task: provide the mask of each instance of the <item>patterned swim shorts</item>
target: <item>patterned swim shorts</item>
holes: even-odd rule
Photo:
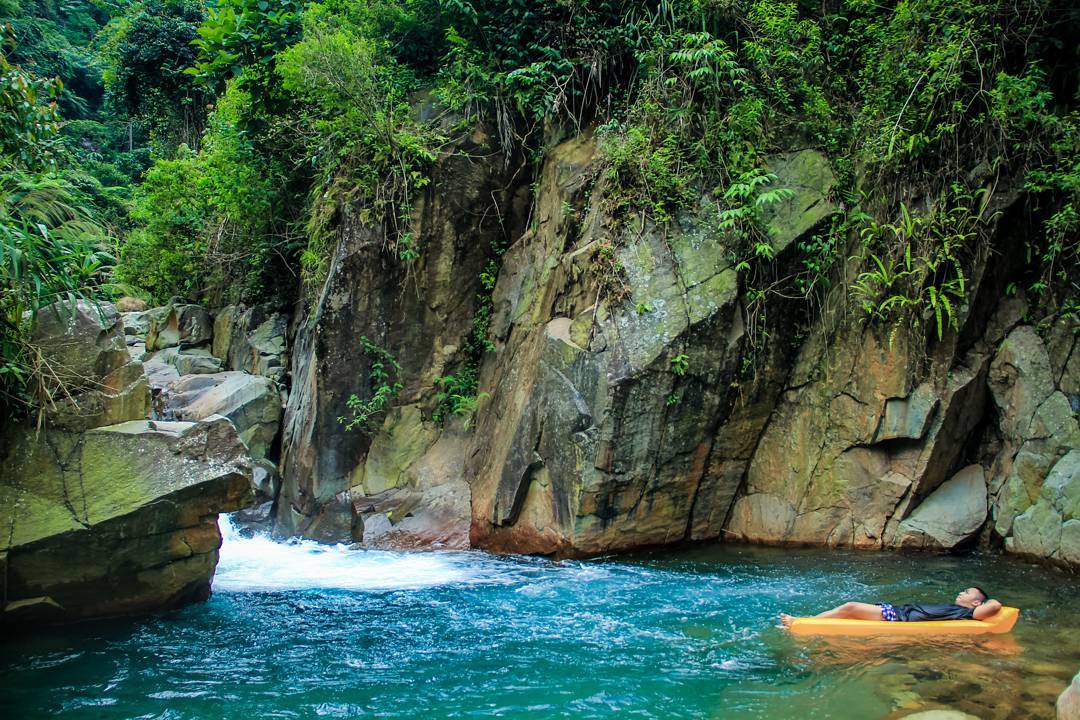
[[[879,606],[881,609],[882,620],[894,622],[899,621],[899,618],[893,605],[888,603],[880,603]]]

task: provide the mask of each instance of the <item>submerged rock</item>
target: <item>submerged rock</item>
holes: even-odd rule
[[[6,472],[0,486],[0,525],[7,530],[0,539],[0,556],[6,563],[6,589],[0,622],[53,622],[138,613],[175,606],[208,596],[221,539],[216,522],[218,512],[238,509],[248,500],[250,467],[247,452],[231,424],[221,417],[198,423],[156,423],[140,420],[74,433],[57,430],[20,430],[6,434],[1,455]]]

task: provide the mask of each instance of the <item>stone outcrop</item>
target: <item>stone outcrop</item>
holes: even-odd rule
[[[403,387],[394,403],[404,405],[430,402],[436,391],[435,380],[456,370],[464,360],[461,349],[472,328],[480,287],[478,276],[499,247],[517,238],[527,214],[525,202],[528,180],[520,162],[498,153],[491,138],[479,130],[463,139],[436,164],[429,187],[413,201],[412,239],[421,256],[405,263],[383,235],[383,229],[365,222],[360,208],[343,208],[339,237],[324,285],[313,290],[317,298],[301,317],[291,354],[292,382],[282,432],[282,489],[277,504],[275,532],[336,541],[365,535],[356,515],[349,491],[366,458],[371,441],[367,433],[347,430],[338,418],[349,414],[346,403],[353,393],[362,401],[371,398],[370,368],[373,358],[362,350],[362,337],[400,362]]]
[[[227,369],[245,372],[266,377],[280,383],[286,372],[288,317],[265,306],[247,308],[239,306],[228,306],[217,313],[214,320],[212,351],[214,356],[222,360]]]
[[[1034,504],[1014,519],[1011,536],[1006,540],[1006,546],[1009,551],[1029,557],[1046,559],[1073,567],[1080,567],[1080,450],[1074,447],[1052,467],[1042,484],[1039,497]]]
[[[238,509],[249,497],[250,462],[246,448],[229,420],[216,416],[199,423],[155,423],[145,419],[149,408],[149,389],[141,363],[129,360],[123,327],[113,306],[83,304],[40,311],[34,337],[50,366],[63,369],[66,387],[62,400],[45,408],[45,429],[9,423],[0,439],[0,529],[0,577],[4,586],[0,622],[59,621],[135,613],[175,606],[208,595],[221,538],[216,525],[217,512]]]
[[[596,140],[587,131],[549,149],[527,200],[515,164],[480,131],[464,143],[477,163],[451,150],[439,162],[411,220],[420,259],[405,263],[360,208],[344,207],[327,281],[299,317],[282,437],[282,478],[275,519],[277,533],[376,545],[459,544],[461,520],[470,521],[469,544],[501,551],[585,555],[649,545],[718,538],[766,543],[948,551],[979,544],[1075,566],[1074,464],[1066,454],[1077,445],[1076,412],[1080,410],[1080,359],[1073,321],[1032,327],[1033,301],[1006,293],[1022,252],[1022,198],[1005,188],[993,195],[984,250],[965,260],[965,293],[939,338],[931,311],[887,322],[869,322],[853,304],[848,284],[868,259],[849,258],[837,283],[811,311],[785,284],[801,271],[807,241],[835,213],[833,171],[824,155],[808,150],[775,156],[766,164],[788,196],[763,208],[756,250],[719,226],[710,196],[660,228],[641,216],[619,216]],[[475,427],[443,429],[431,421],[437,379],[457,371],[478,304],[474,279],[484,270],[490,290],[491,241],[506,246],[491,297],[488,338],[495,348],[481,360]],[[349,433],[342,424],[349,398],[371,399],[370,365],[360,338],[401,362],[401,393],[372,429]],[[258,358],[275,355],[258,348],[251,333],[270,322],[268,311],[230,307],[218,314],[214,353],[232,366],[258,373]],[[867,252],[856,237],[846,255]]]
[[[4,559],[6,592],[0,622],[59,621],[137,613],[172,607],[208,596],[221,540],[216,521],[218,512],[236,510],[248,500],[250,470],[245,449],[231,425],[221,417],[202,423],[156,423],[140,419],[76,434],[46,429],[39,435],[30,430],[8,434],[3,460],[6,476],[0,487],[0,558]]]
[[[754,389],[740,386],[743,356],[751,339],[742,327],[745,315],[729,239],[692,215],[680,218],[674,232],[648,226],[615,227],[603,212],[604,185],[588,182],[597,172],[595,142],[583,136],[553,149],[545,166],[537,198],[537,227],[508,250],[496,290],[492,334],[498,349],[482,369],[481,390],[490,393],[476,431],[466,475],[473,478],[473,542],[483,547],[518,552],[585,554],[718,536],[753,450],[753,439],[766,419],[745,396],[761,402],[777,388],[767,380]],[[794,199],[771,216],[773,246],[781,252],[832,210],[826,196],[834,179],[817,154],[804,153],[783,163],[784,181],[801,188]],[[580,214],[565,212],[565,204],[582,209]]]
[[[278,432],[282,414],[281,398],[276,383],[266,378],[235,371],[211,374],[182,376],[172,381],[168,386],[164,399],[163,418],[170,420],[193,421],[203,420],[216,415],[224,416],[232,422],[254,459],[265,458]]]

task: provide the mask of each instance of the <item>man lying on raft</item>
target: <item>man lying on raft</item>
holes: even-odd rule
[[[888,603],[871,604],[858,602],[849,602],[817,615],[818,618],[832,618],[894,621],[963,620],[968,619],[983,620],[995,614],[1002,606],[1000,602],[989,598],[986,592],[976,585],[961,592],[956,598],[954,604],[908,604],[897,607]],[[780,617],[784,627],[790,627],[795,618],[782,612]]]

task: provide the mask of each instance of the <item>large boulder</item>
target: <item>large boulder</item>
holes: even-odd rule
[[[282,402],[278,386],[270,379],[239,372],[225,372],[212,374],[187,375],[173,381],[164,392],[163,417],[171,420],[196,421],[219,415],[226,417],[235,425],[240,437],[247,446],[253,458],[258,459],[266,457],[277,435],[282,415]]]
[[[183,302],[177,299],[170,304],[150,311],[150,320],[146,338],[146,349],[151,352],[173,347],[188,348],[209,345],[213,332],[213,325],[208,311],[200,305]]]
[[[900,524],[900,546],[904,548],[950,550],[973,538],[985,522],[987,515],[987,488],[983,468],[978,465],[972,465],[963,469],[935,490],[915,508],[914,512]]]
[[[0,623],[60,621],[137,613],[171,607],[208,596],[220,542],[216,513],[238,509],[248,500],[250,467],[247,451],[231,424],[220,416],[200,423],[158,423],[142,420],[93,429],[83,433],[17,428],[6,433],[0,453],[6,471],[0,481],[0,525],[7,530],[0,539],[0,558],[6,561],[6,586]]]
[[[288,317],[265,306],[246,308],[242,306],[229,306],[219,311],[215,318],[212,350],[214,355],[223,361],[227,369],[242,371],[267,377],[281,383],[286,371],[287,353]]]
[[[49,426],[74,432],[109,424],[146,417],[150,407],[150,396],[142,365],[128,354],[123,327],[119,315],[111,304],[80,301],[74,304],[58,303],[40,310],[37,314],[31,341],[40,350],[49,370],[47,380],[54,387],[53,401],[45,406],[45,418]]]

